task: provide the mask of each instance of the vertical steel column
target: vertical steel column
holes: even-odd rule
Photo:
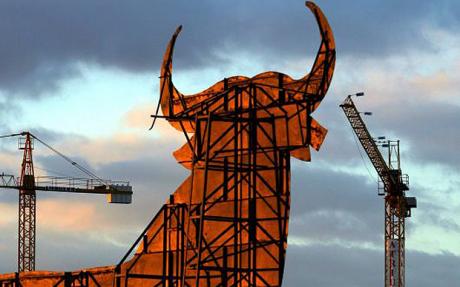
[[[205,133],[204,135],[203,142],[206,148],[205,154],[204,165],[204,176],[203,183],[202,200],[199,207],[199,222],[197,231],[197,246],[196,246],[198,254],[197,253],[196,276],[195,283],[196,287],[200,287],[201,272],[204,267],[202,264],[202,259],[204,251],[205,246],[203,246],[204,236],[204,229],[206,208],[208,187],[208,181],[209,167],[211,138],[212,122],[212,113],[208,113],[206,123]],[[198,120],[198,126],[200,123]]]
[[[405,216],[399,216],[398,219],[398,223],[399,229],[398,227],[399,233],[399,263],[399,286],[397,287],[404,287],[405,285]]]
[[[19,274],[18,272],[15,272],[14,287],[21,287],[20,279]]]
[[[241,129],[241,125],[237,120],[233,124],[233,131],[234,135],[233,142],[234,147],[233,156],[233,180],[234,184],[233,189],[233,249],[233,282],[232,286],[236,287],[239,280],[238,263],[240,259],[238,247],[240,246],[240,243],[238,235],[241,228],[239,223],[240,213],[239,205],[238,204],[240,199],[239,195],[238,184],[241,176],[238,171],[240,163],[238,150],[240,146],[239,143],[240,143],[238,135]],[[235,99],[234,116],[236,116],[237,110],[239,108],[238,101],[239,103],[240,93],[237,93],[238,88],[235,88]]]
[[[397,198],[387,195],[385,199],[385,287],[405,287],[405,281],[404,275],[405,267],[405,248],[404,244],[405,238],[405,219],[404,215],[398,214],[398,207],[394,205]]]
[[[32,151],[33,147],[30,133],[26,133],[24,143],[20,142],[19,149],[23,149],[24,153],[21,170],[20,185],[24,188],[19,191],[19,215],[18,238],[18,272],[31,271],[35,270],[35,247],[36,213],[36,198],[34,172],[32,156]]]
[[[257,113],[256,109],[257,103],[257,90],[254,85],[250,85],[249,113],[248,134],[249,141],[248,152],[249,154],[248,159],[249,175],[248,173],[249,181],[249,189],[248,194],[249,200],[248,205],[248,232],[249,240],[248,244],[249,248],[248,253],[248,266],[249,272],[248,276],[249,286],[256,286],[257,282],[257,250],[258,246],[257,231],[257,199],[258,195],[257,186],[257,175],[258,171],[257,164],[257,152],[258,144],[257,131],[258,127],[257,122]]]

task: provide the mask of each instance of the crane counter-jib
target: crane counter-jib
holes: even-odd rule
[[[60,177],[45,176],[35,177],[31,177],[30,180],[25,180],[22,186],[12,175],[0,174],[0,188],[9,188],[19,190],[30,190],[54,192],[76,193],[89,194],[106,194],[108,203],[123,203],[127,204],[132,202],[132,187],[127,181],[116,181],[106,180],[102,181],[98,180],[82,178]]]

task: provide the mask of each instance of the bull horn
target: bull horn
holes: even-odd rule
[[[324,97],[330,85],[334,71],[335,61],[335,43],[332,31],[326,18],[319,7],[312,2],[307,1],[306,5],[312,12],[315,16],[319,27],[322,41],[314,63],[310,73],[303,77],[300,81],[307,83],[306,88],[309,94],[315,95],[314,102],[314,108],[316,108]],[[183,26],[179,26],[176,30],[171,39],[165,52],[161,69],[160,90],[160,105],[164,116],[170,117],[177,116],[187,108],[186,101],[184,95],[177,90],[174,85],[172,79],[172,61],[174,46],[177,38]],[[169,121],[177,130],[185,130],[192,133],[194,129],[191,123],[187,123],[187,121]]]
[[[321,36],[321,44],[312,68],[309,74],[302,79],[309,83],[314,82],[314,85],[308,85],[315,89],[306,92],[317,95],[315,99],[315,108],[317,107],[326,94],[331,82],[334,71],[336,55],[334,35],[330,26],[326,18],[320,8],[312,2],[308,1],[304,4],[311,10],[315,17],[318,24]]]
[[[186,108],[186,104],[184,100],[184,95],[177,90],[174,85],[172,79],[172,67],[173,53],[176,40],[180,32],[181,32],[182,26],[179,26],[176,30],[171,39],[169,43],[165,52],[161,68],[160,83],[160,95],[159,106],[161,106],[163,116],[169,117],[173,117],[181,113]],[[193,128],[191,123],[183,123],[176,121],[174,121],[169,123],[179,130],[184,130],[187,132],[193,132]]]

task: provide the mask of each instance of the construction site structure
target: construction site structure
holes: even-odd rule
[[[363,120],[352,99],[350,94],[340,106],[344,112],[363,148],[367,154],[378,175],[379,179],[378,194],[384,196],[385,204],[385,230],[384,234],[385,240],[385,287],[405,287],[405,219],[411,216],[411,209],[417,207],[416,197],[406,197],[405,193],[409,190],[409,178],[407,174],[403,174],[401,170],[399,141],[386,140],[382,137],[376,139],[371,136]],[[378,147],[378,143],[388,151],[388,158],[386,162]],[[358,93],[359,97],[364,93]]]
[[[310,162],[310,148],[319,149],[328,131],[310,116],[325,96],[332,79],[335,63],[335,44],[332,31],[322,11],[311,1],[305,5],[312,11],[319,25],[321,43],[310,73],[297,80],[278,72],[265,72],[253,77],[237,76],[226,78],[198,94],[185,96],[174,86],[172,79],[172,63],[174,46],[181,27],[176,30],[167,47],[161,68],[159,105],[153,116],[154,120],[165,119],[175,128],[183,133],[186,143],[174,153],[176,160],[189,170],[190,174],[155,216],[117,265],[67,273],[59,272],[26,273],[17,275],[0,276],[0,282],[18,282],[24,286],[131,286],[230,287],[263,286],[278,287],[282,286],[285,263],[290,212],[290,156]]]
[[[38,140],[55,152],[62,156],[64,156],[29,132],[22,132],[22,133],[3,136],[0,138],[13,137],[18,137],[18,148],[23,151],[23,158],[21,166],[21,171],[19,179],[4,173],[0,174],[0,188],[7,189],[15,189],[19,190],[19,197],[18,244],[18,272],[31,271],[35,271],[36,237],[36,191],[44,191],[74,193],[99,194],[106,194],[108,203],[118,203],[129,204],[132,200],[132,187],[127,182],[104,180],[101,179],[71,160],[71,164],[80,168],[92,177],[88,179],[82,178],[43,176],[35,176],[32,152],[34,148],[34,139]]]

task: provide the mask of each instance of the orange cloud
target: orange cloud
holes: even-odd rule
[[[20,164],[22,159],[22,155],[20,151],[9,152],[5,151],[0,153],[0,172],[11,173],[17,175],[20,169]]]
[[[458,89],[460,85],[460,77],[458,76],[460,72],[460,65],[456,65],[446,70],[439,70],[431,74],[427,75],[423,75],[415,76],[410,82],[413,87],[419,92],[419,95],[423,96],[427,99],[435,101],[444,101],[452,103],[460,104],[459,98],[459,94]]]
[[[150,127],[152,120],[151,115],[153,112],[153,106],[151,103],[139,105],[135,107],[130,110],[124,115],[122,120],[122,124],[129,128],[138,128],[146,130]]]
[[[55,147],[70,156],[80,156],[86,159],[93,165],[104,164],[114,162],[134,159],[144,157],[147,155],[150,157],[156,154],[166,152],[170,154],[176,149],[185,143],[184,135],[172,127],[165,120],[161,119],[157,121],[152,131],[147,130],[151,124],[151,105],[141,104],[130,110],[123,116],[119,130],[115,133],[109,136],[96,138],[78,138],[66,139]]]
[[[12,204],[0,203],[0,215],[1,213],[0,220],[0,228],[2,229],[7,227],[13,225],[17,224],[17,215],[18,213],[17,206]]]
[[[57,231],[55,230],[63,231],[68,230],[76,232],[88,230],[96,228],[101,226],[96,222],[101,222],[102,218],[96,211],[95,206],[84,202],[78,202],[66,200],[46,199],[40,199],[37,208],[37,221],[40,225],[40,228],[52,230]]]
[[[108,236],[110,238],[110,234],[115,233],[120,230],[121,225],[124,232],[129,232],[131,228],[117,218],[122,214],[118,214],[113,210],[109,210],[111,207],[105,202],[105,198],[96,199],[92,194],[90,200],[78,200],[72,199],[66,196],[62,199],[58,198],[46,199],[39,199],[37,203],[37,220],[39,229],[45,232],[62,233],[86,233],[87,236],[104,238]],[[12,219],[15,223],[17,219],[17,212],[15,212]],[[137,230],[138,226],[130,226]]]

